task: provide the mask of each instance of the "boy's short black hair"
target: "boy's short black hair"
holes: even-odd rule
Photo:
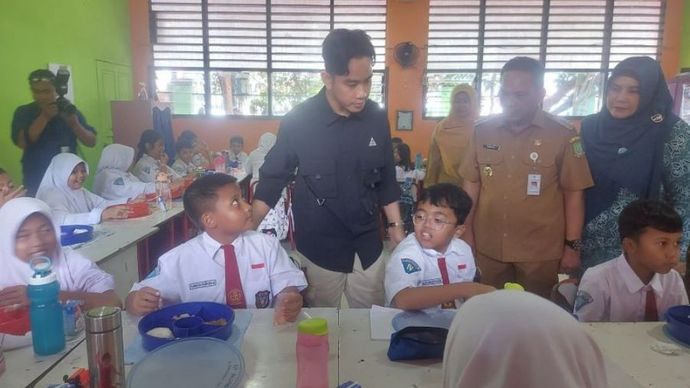
[[[647,228],[652,228],[663,232],[672,233],[682,232],[683,228],[683,221],[679,215],[672,206],[663,201],[655,200],[638,200],[632,202],[625,207],[619,216],[618,221],[618,228],[621,241],[627,237],[636,241],[643,234]]]
[[[225,186],[237,183],[237,179],[230,175],[219,173],[202,176],[193,182],[186,190],[183,196],[183,202],[186,213],[198,228],[203,230],[203,224],[201,221],[201,217],[205,212],[213,210],[218,199],[217,190]]]
[[[53,83],[56,77],[54,73],[47,69],[38,69],[31,72],[28,77],[29,84],[36,82],[43,81],[47,81]]]
[[[187,140],[191,142],[193,142],[197,140],[197,136],[193,131],[189,130],[185,130],[179,135],[178,140]]]
[[[392,137],[391,139],[391,143],[395,145],[395,144],[399,144],[403,143],[403,140],[399,137]]]
[[[177,142],[175,143],[175,147],[176,153],[178,153],[185,149],[193,149],[195,148],[194,141],[188,138],[178,138]]]
[[[531,73],[536,86],[540,88],[544,87],[544,75],[545,71],[543,65],[535,59],[523,56],[517,56],[505,63],[501,71],[501,78],[503,78],[505,72],[510,71],[521,71]]]
[[[244,140],[242,136],[232,136],[230,140],[230,144],[244,144]]]
[[[373,65],[376,59],[376,54],[369,35],[365,31],[358,29],[351,30],[347,29],[334,29],[327,35],[322,44],[322,56],[324,60],[326,72],[336,75],[345,75],[349,74],[349,63],[351,59],[365,57],[371,59]]]
[[[417,202],[417,206],[422,203],[427,202],[434,206],[451,208],[455,214],[457,219],[457,225],[463,225],[472,207],[472,200],[464,190],[453,184],[449,183],[439,183],[424,189]]]

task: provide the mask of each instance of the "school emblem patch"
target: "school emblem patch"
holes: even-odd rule
[[[255,302],[256,308],[260,309],[268,307],[270,302],[270,291],[260,291],[256,293],[255,298]]]
[[[401,263],[405,272],[408,274],[410,274],[421,271],[421,269],[417,263],[411,259],[407,258],[403,258],[402,260],[401,258]]]
[[[118,177],[113,183],[115,185],[124,186],[125,184],[124,179],[122,177]]]
[[[593,299],[591,295],[585,291],[578,291],[574,303],[574,308],[575,312],[579,311],[581,308],[593,302]]]

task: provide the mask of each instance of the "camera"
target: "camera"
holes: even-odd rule
[[[56,77],[54,81],[54,86],[59,97],[57,98],[56,102],[59,112],[67,114],[75,114],[77,110],[75,105],[70,102],[65,96],[68,92],[68,83],[70,76],[70,74],[66,66],[60,66],[57,72]]]

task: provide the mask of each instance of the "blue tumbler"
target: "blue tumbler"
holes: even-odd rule
[[[65,339],[62,307],[59,301],[60,288],[56,274],[52,272],[52,264],[49,257],[37,257],[31,259],[30,264],[34,272],[27,287],[27,292],[30,303],[30,316],[34,354],[42,356],[51,355],[62,351],[65,347]]]

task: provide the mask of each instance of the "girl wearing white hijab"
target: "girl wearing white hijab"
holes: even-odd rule
[[[130,210],[125,206],[116,206],[127,202],[126,198],[113,201],[109,201],[84,189],[83,184],[88,174],[88,167],[84,161],[75,154],[67,153],[62,153],[55,156],[48,167],[39,187],[36,197],[49,205],[53,212],[55,222],[59,225],[86,224],[90,225],[99,223],[103,220],[128,218]]]
[[[61,248],[59,241],[60,236],[53,222],[50,209],[46,203],[34,198],[17,198],[11,200],[0,209],[0,218],[3,224],[3,230],[0,236],[0,307],[25,308],[29,305],[26,288],[29,279],[33,273],[29,264],[30,257],[39,256],[48,256],[52,261],[52,270],[56,275],[61,289],[60,300],[82,300],[86,309],[102,305],[121,306],[121,302],[114,291],[114,280],[112,276],[98,268],[96,264],[69,248]],[[6,348],[26,345],[30,344],[30,336],[16,336],[0,334],[0,344]]]
[[[285,204],[287,193],[284,189],[281,196],[275,206],[266,215],[257,229],[257,231],[272,235],[280,240],[286,239],[289,226],[288,211]],[[245,172],[252,175],[251,181],[251,185],[260,180],[260,169],[264,162],[266,156],[276,143],[276,137],[273,133],[267,132],[261,135],[257,149],[250,153],[245,164]]]
[[[263,164],[266,156],[270,150],[276,144],[276,136],[272,133],[268,132],[261,135],[257,148],[249,154],[246,164],[246,173],[252,175],[251,181],[252,183],[259,180],[259,169]]]
[[[597,345],[574,318],[552,302],[527,292],[504,290],[474,297],[462,305],[452,323],[446,343],[443,365],[443,388],[499,388],[503,387],[518,388],[547,387],[574,388],[604,388],[608,386],[603,357]]]
[[[156,192],[155,182],[144,183],[128,171],[134,162],[135,150],[131,147],[120,144],[110,144],[103,149],[94,180],[93,187],[94,193],[108,200],[114,200],[124,198],[135,198],[139,196]]]

